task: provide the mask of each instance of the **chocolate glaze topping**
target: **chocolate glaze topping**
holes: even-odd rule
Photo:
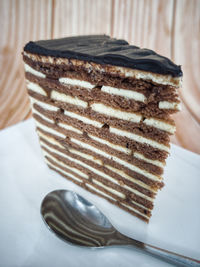
[[[170,75],[174,77],[178,77],[182,76],[181,67],[175,64],[169,59],[158,54],[151,50],[147,49],[141,49],[136,46],[130,45],[124,40],[118,40],[105,35],[90,35],[88,36],[84,36],[70,37],[58,39],[48,40],[43,40],[34,42],[30,42],[24,47],[24,51],[40,55],[58,57],[71,59],[75,59],[93,62],[101,64],[106,64],[125,67],[141,70],[148,71],[159,74]]]

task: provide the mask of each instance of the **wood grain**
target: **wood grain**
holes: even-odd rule
[[[0,83],[0,129],[16,123],[30,116],[31,113],[24,80],[24,71],[21,54],[24,44],[30,40],[44,39],[51,37],[51,1],[43,1],[35,0],[37,1],[25,0],[15,1],[9,0],[0,1],[0,14],[1,36],[0,48],[1,52],[0,67],[1,76]]]
[[[111,0],[77,0],[73,1],[69,0],[58,0],[60,1],[55,1],[54,6],[54,13],[52,26],[53,28],[53,38],[64,37],[71,35],[71,36],[76,35],[99,34],[110,34],[111,26],[111,18],[112,4]]]
[[[171,45],[172,23],[173,11],[173,1],[171,0],[164,1],[156,0],[138,0],[134,1],[130,0],[115,0],[113,7],[113,17],[112,36],[125,39],[129,41],[129,43],[133,44],[137,46],[152,49],[165,56],[170,57]]]
[[[182,146],[195,152],[200,153],[200,86],[198,82],[198,78],[200,70],[200,0],[194,0],[77,0],[4,0],[0,0],[0,23],[1,27],[0,58],[0,69],[1,73],[0,84],[0,128],[4,128],[27,118],[31,116],[31,113],[25,87],[24,72],[21,54],[24,44],[31,40],[57,38],[72,35],[97,34],[109,34],[114,37],[123,38],[135,45],[152,49],[170,58],[178,64],[182,65],[184,75],[183,88],[180,92],[183,110],[175,116],[177,128],[176,135],[172,137],[172,142]]]

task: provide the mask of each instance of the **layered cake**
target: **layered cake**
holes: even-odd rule
[[[25,64],[25,72],[28,91],[32,105],[33,116],[35,120],[42,150],[47,164],[53,170],[87,190],[104,198],[123,209],[145,221],[149,220],[153,207],[153,203],[158,190],[164,186],[162,175],[166,159],[169,155],[170,143],[170,135],[175,132],[175,124],[170,116],[179,110],[180,104],[177,92],[181,85],[182,73],[181,68],[168,59],[151,50],[129,45],[126,41],[114,39],[104,35],[82,36],[33,42],[29,42],[24,48],[23,57]]]

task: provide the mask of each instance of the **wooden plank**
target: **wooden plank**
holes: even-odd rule
[[[199,125],[192,115],[187,109],[183,102],[182,105],[182,111],[178,113],[174,117],[176,125],[176,132],[175,139],[172,138],[173,143],[175,143],[180,146],[197,153],[200,153],[200,141],[199,143],[200,137],[200,129]]]
[[[172,40],[172,56],[175,62],[182,65],[183,73],[183,87],[180,91],[181,98],[183,103],[183,108],[182,112],[178,114],[175,120],[177,125],[177,136],[181,145],[182,146],[195,152],[200,153],[200,105],[200,85],[198,80],[200,71],[200,1],[196,0],[177,0],[175,3],[174,32]]]
[[[199,82],[200,64],[200,5],[200,1],[196,0],[183,0],[177,1],[176,8],[175,21],[175,25],[173,43],[173,57],[175,61],[179,62],[182,66],[184,74],[183,85],[183,90],[181,91],[182,99],[186,106],[191,112],[198,122],[200,122],[200,86]],[[187,20],[184,18],[193,18]]]
[[[53,29],[53,38],[58,38],[73,35],[100,34],[110,34],[111,26],[111,0],[72,0],[74,1],[68,0],[58,0],[60,1],[55,1],[54,6],[53,21],[52,25]]]
[[[51,37],[51,10],[52,4],[51,0],[40,1],[40,0],[33,1],[29,0],[21,0],[17,1],[7,0],[2,0],[0,3],[0,14],[1,36],[0,48],[1,52],[0,69],[1,76],[0,83],[0,128],[3,128],[18,122],[30,116],[30,107],[25,86],[24,71],[21,53],[24,45],[30,40],[44,39]]]
[[[158,0],[115,0],[113,8],[113,18],[112,35],[115,37],[122,38],[128,40],[130,43],[140,47],[144,47],[155,50],[155,51],[164,55],[170,57],[171,45],[172,22],[173,12],[173,0],[162,1]]]

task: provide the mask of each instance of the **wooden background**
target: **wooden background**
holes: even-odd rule
[[[24,45],[30,40],[34,40],[63,37],[72,35],[95,34],[108,34],[114,37],[123,38],[135,45],[152,49],[170,58],[178,64],[182,66],[184,74],[183,87],[180,93],[182,102],[182,112],[175,116],[177,128],[176,136],[172,137],[172,142],[190,150],[195,152],[200,153],[200,86],[199,78],[200,74],[200,0],[15,0],[0,0],[0,74],[0,129],[7,127],[30,117],[31,113],[25,87],[23,66],[21,54]]]

